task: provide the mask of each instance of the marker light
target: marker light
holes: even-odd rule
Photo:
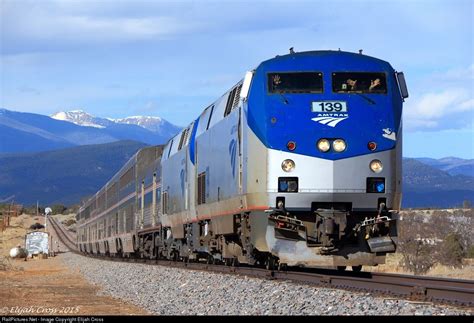
[[[383,166],[381,161],[379,160],[372,160],[370,163],[370,169],[375,173],[379,173],[383,170]]]
[[[281,165],[283,171],[287,172],[291,172],[295,167],[295,163],[294,161],[290,159],[287,159],[283,161]]]
[[[385,187],[384,183],[379,183],[376,185],[376,189],[378,193],[383,193],[385,189]]]
[[[377,148],[377,144],[374,142],[369,142],[367,146],[369,150],[373,151]]]
[[[329,151],[330,147],[330,144],[328,140],[326,139],[320,139],[317,144],[318,149],[322,152],[326,152]]]
[[[295,150],[296,146],[296,143],[293,141],[289,141],[287,144],[287,146],[288,150],[292,151]]]
[[[344,140],[342,139],[337,139],[333,141],[333,147],[334,151],[338,152],[342,152],[343,151],[346,149],[346,144]]]

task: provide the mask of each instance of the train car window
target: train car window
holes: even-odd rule
[[[268,73],[268,88],[270,93],[323,93],[323,78],[322,73],[318,72],[293,72],[289,73],[285,72],[286,73]]]
[[[338,72],[332,74],[332,86],[333,92],[340,93],[366,93],[387,94],[387,88],[386,77],[385,73],[361,72]]]
[[[126,171],[120,178],[120,183],[119,181],[120,189],[122,189],[128,186],[132,181],[133,181],[135,172],[135,168],[133,167],[132,167]]]

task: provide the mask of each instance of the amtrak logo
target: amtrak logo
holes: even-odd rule
[[[396,132],[389,128],[384,128],[383,131],[384,133],[381,135],[384,137],[391,140],[396,141]]]
[[[322,113],[318,114],[318,117],[312,118],[313,121],[332,127],[336,127],[340,122],[348,118],[348,114],[344,113],[339,114],[337,113]]]

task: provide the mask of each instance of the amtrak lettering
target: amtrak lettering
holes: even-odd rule
[[[313,121],[332,127],[336,127],[340,122],[348,118],[349,117],[348,113],[318,113],[316,118],[312,118]]]

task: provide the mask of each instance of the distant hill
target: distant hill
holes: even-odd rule
[[[81,199],[93,194],[111,178],[138,149],[146,146],[146,144],[133,141],[119,141],[111,143],[94,145],[88,145],[38,153],[20,153],[0,154],[0,201],[13,195],[14,200],[27,205],[36,203],[38,199],[42,205],[55,203],[70,204],[78,203]],[[462,175],[453,175],[415,159],[403,158],[403,207],[446,207],[461,206],[464,200],[470,200],[474,205],[474,177]]]
[[[465,175],[474,177],[474,159],[463,159],[455,157],[446,157],[441,159],[425,158],[414,158],[417,160],[425,164],[429,165],[433,167],[447,172],[452,175]]]
[[[95,117],[83,113],[74,120],[79,123],[81,117],[86,118],[85,125],[78,125],[69,120],[59,120],[46,116],[37,114],[17,112],[0,108],[0,153],[37,152],[76,146],[107,143],[122,140],[132,140],[152,144],[161,144],[166,142],[170,137],[178,132],[180,128],[160,119],[155,122],[151,130],[139,124],[140,120],[135,119],[122,122],[116,122],[102,118],[103,123],[95,124]],[[148,124],[146,118],[141,121]]]
[[[43,205],[59,203],[68,205],[79,202],[82,198],[92,195],[101,187],[141,148],[147,144],[131,141],[119,141],[112,143],[93,145],[89,145],[39,153],[15,154],[0,155],[0,200],[8,196],[14,195],[14,200],[26,205],[35,204],[37,200]]]
[[[415,159],[403,158],[403,196],[402,203],[403,207],[445,207],[461,206],[464,200],[468,200],[474,204],[474,177],[462,175],[452,175],[445,171],[441,170]]]

